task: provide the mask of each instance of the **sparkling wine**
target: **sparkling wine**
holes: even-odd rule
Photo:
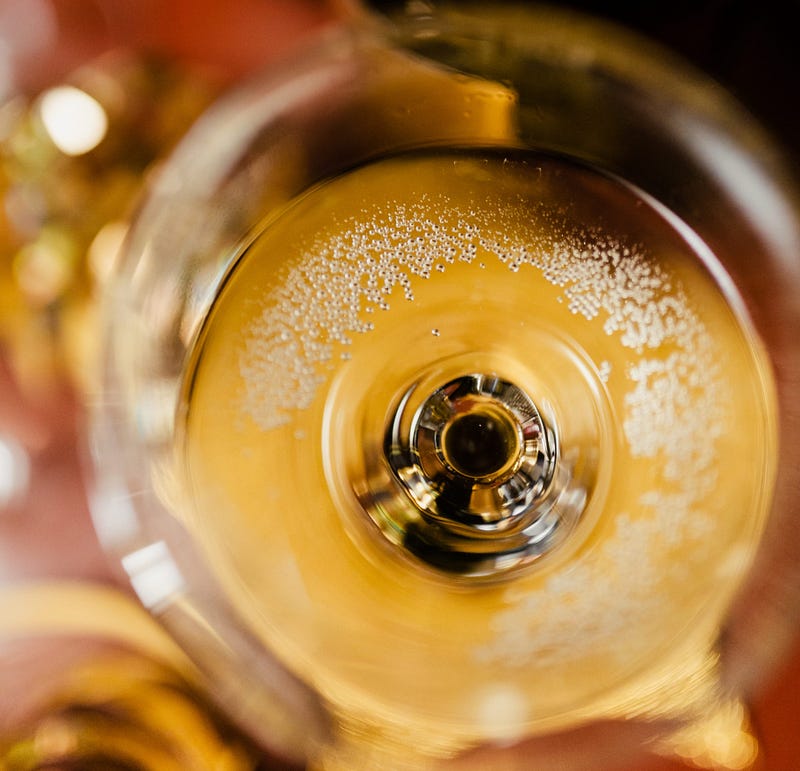
[[[766,518],[775,468],[776,422],[771,372],[731,283],[703,241],[665,207],[619,179],[559,156],[480,148],[420,151],[378,159],[312,188],[261,224],[229,272],[198,337],[185,377],[179,443],[179,511],[238,610],[260,639],[356,729],[437,754],[475,742],[520,737],[586,720],[685,708],[700,692],[685,684],[702,682],[725,611],[751,560]]]

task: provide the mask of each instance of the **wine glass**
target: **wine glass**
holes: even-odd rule
[[[716,767],[746,767],[755,752],[741,704],[788,636],[792,621],[774,611],[798,584],[787,577],[791,524],[797,427],[791,401],[800,353],[795,338],[800,240],[797,199],[780,156],[758,127],[722,91],[673,57],[615,26],[550,8],[423,2],[389,18],[358,13],[297,56],[228,94],[197,123],[158,175],[128,237],[124,258],[108,288],[104,387],[95,418],[95,523],[143,601],[206,674],[213,693],[233,716],[272,751],[319,768],[429,768],[482,745],[529,740],[529,758],[546,757],[549,738],[569,732],[588,747],[577,768],[608,767],[608,757],[591,757],[592,727],[607,726],[618,758],[643,742]]]
[[[133,599],[112,588],[81,581],[42,581],[3,586],[0,591],[3,613],[0,623],[1,673],[4,685],[0,700],[0,766],[9,771],[32,771],[49,768],[76,769],[113,768],[194,769],[223,768],[243,771],[256,767],[257,753],[204,700],[188,659]]]

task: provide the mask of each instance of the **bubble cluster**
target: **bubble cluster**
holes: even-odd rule
[[[483,260],[476,267],[485,268],[486,255],[491,255],[513,272],[534,268],[553,286],[560,287],[570,312],[591,321],[600,315],[606,335],[618,336],[620,344],[640,354],[672,342],[677,349],[669,361],[644,359],[628,374],[637,387],[630,396],[625,431],[636,453],[653,455],[654,432],[646,425],[657,414],[672,420],[681,403],[692,403],[686,396],[688,373],[706,380],[713,367],[710,341],[700,321],[663,267],[639,244],[621,244],[619,237],[596,229],[577,229],[544,205],[521,208],[497,201],[464,211],[442,194],[421,197],[415,204],[389,202],[362,209],[361,213],[319,233],[301,250],[247,335],[240,371],[248,389],[245,410],[265,431],[289,421],[294,410],[307,409],[337,358],[345,360],[354,337],[372,331],[374,313],[390,312],[394,302],[414,302],[414,282],[436,280],[455,262],[473,264],[480,251]],[[664,406],[673,405],[673,416],[664,411]],[[606,362],[602,371],[607,378],[610,365]],[[648,399],[657,390],[659,400]]]

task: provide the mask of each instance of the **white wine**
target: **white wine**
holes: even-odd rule
[[[730,281],[700,238],[661,205],[618,179],[558,156],[480,148],[418,151],[375,160],[313,188],[264,222],[231,269],[200,332],[185,378],[179,450],[180,512],[237,609],[266,646],[362,730],[442,754],[471,742],[521,737],[595,717],[644,714],[658,698],[666,673],[702,671],[732,596],[749,566],[769,508],[776,461],[776,416],[770,367]]]

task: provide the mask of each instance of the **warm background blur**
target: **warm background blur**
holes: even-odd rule
[[[5,215],[0,215],[0,538],[0,588],[25,579],[68,578],[113,583],[115,579],[97,545],[88,518],[84,480],[82,407],[72,384],[81,380],[82,355],[69,349],[44,356],[38,345],[52,334],[52,326],[70,318],[68,302],[54,308],[52,298],[44,298],[31,316],[16,306],[6,285],[13,278],[11,250],[20,246],[8,237]],[[330,20],[350,3],[309,0],[0,0],[0,143],[4,140],[10,109],[20,95],[32,95],[59,82],[80,66],[111,50],[151,51],[177,59],[205,85],[185,106],[187,120],[224,85],[272,62]],[[800,55],[795,39],[798,0],[749,2],[737,0],[680,0],[638,4],[610,1],[561,3],[624,22],[671,46],[723,83],[780,138],[800,173]],[[754,704],[754,723],[764,745],[763,768],[769,771],[800,770],[800,644],[797,650]],[[636,766],[636,771],[663,771],[679,767],[663,760]],[[16,685],[33,682],[45,669],[16,671]],[[0,661],[0,693],[10,690]],[[42,329],[32,331],[27,327],[33,318]],[[159,141],[172,141],[167,131]],[[66,368],[54,360],[64,356]]]

